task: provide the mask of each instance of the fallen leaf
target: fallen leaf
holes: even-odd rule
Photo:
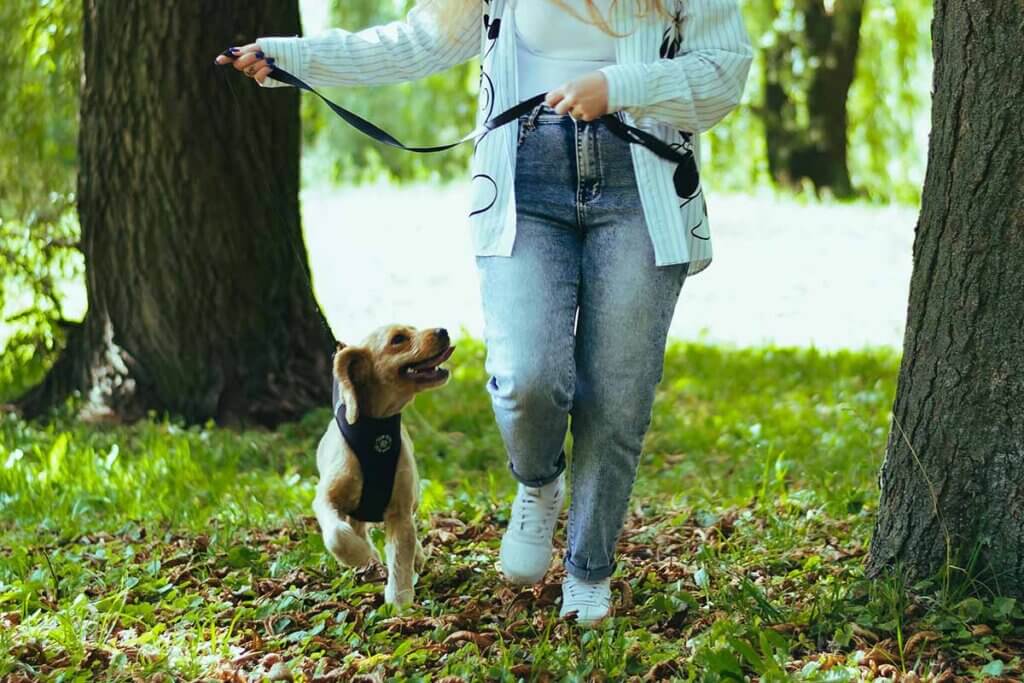
[[[446,637],[443,641],[445,645],[462,642],[473,642],[480,650],[484,650],[494,642],[495,638],[491,635],[465,630],[461,630],[453,633]]]
[[[888,650],[881,643],[874,646],[864,657],[862,661],[879,666],[883,664],[892,664],[898,661],[898,657]]]
[[[855,623],[851,623],[851,629],[852,633],[866,639],[872,643],[876,642],[880,639],[875,633]]]
[[[904,655],[906,656],[910,654],[921,644],[941,639],[941,634],[933,631],[922,631],[912,635],[905,644],[904,649]]]

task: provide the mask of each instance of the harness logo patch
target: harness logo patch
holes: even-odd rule
[[[382,435],[377,437],[374,443],[374,450],[379,453],[384,453],[391,447],[392,441],[391,437],[388,435]]]

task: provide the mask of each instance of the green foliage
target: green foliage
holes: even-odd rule
[[[855,185],[873,201],[893,201],[920,204],[927,154],[925,133],[930,126],[930,95],[932,70],[931,41],[932,0],[867,0],[866,16],[861,34],[861,47],[857,76],[851,89],[848,106],[850,125],[848,132],[851,171]]]
[[[0,351],[22,360],[18,367],[7,365],[0,379],[0,400],[8,399],[36,381],[65,339],[64,321],[80,319],[85,310],[84,265],[78,245],[80,231],[74,205],[75,201],[78,88],[81,76],[81,3],[71,0],[12,0],[0,4],[0,38],[5,46],[0,62],[8,86],[0,92],[0,271]],[[851,169],[856,186],[873,201],[918,201],[925,157],[920,124],[928,103],[930,3],[926,0],[870,0],[864,25],[858,73],[850,98]],[[361,182],[385,178],[403,181],[462,178],[472,149],[467,145],[441,155],[414,155],[383,147],[335,121],[316,98],[304,98],[303,117],[309,175],[341,182]],[[454,138],[474,126],[478,65],[475,61],[419,82],[372,89],[335,90],[331,95],[411,142],[426,143]],[[746,191],[769,184],[763,126],[757,115],[763,88],[760,60],[754,67],[743,107],[711,133],[705,178],[715,187]],[[360,0],[333,3],[332,25],[359,28],[402,17],[413,0],[393,0],[383,4]],[[765,2],[745,3],[749,28],[757,44],[764,45],[789,25],[772,26]],[[773,0],[781,10],[796,0]]]
[[[927,130],[931,65],[931,0],[868,0],[862,31],[857,73],[848,102],[851,177],[857,190],[872,201],[919,203],[926,154],[923,130]],[[764,94],[764,49],[783,33],[796,36],[795,0],[763,0],[743,3],[746,22],[755,46],[755,61],[741,107],[709,133],[705,163],[707,183],[718,189],[746,192],[773,184],[768,172],[764,125],[760,117]],[[418,82],[367,89],[333,90],[339,101],[407,141],[425,144],[453,139],[473,127],[478,66],[476,61]],[[383,147],[340,123],[314,98],[306,98],[303,111],[307,140],[317,159],[330,158],[330,176],[333,181],[409,180],[429,178],[461,179],[471,150],[468,145],[440,155],[414,155]],[[409,0],[394,0],[382,4],[365,0],[332,3],[331,25],[353,30],[400,18],[413,3]],[[789,93],[799,111],[807,112],[801,72],[790,74]]]
[[[928,0],[866,0],[856,75],[848,103],[849,168],[855,188],[873,201],[919,203],[926,155],[926,141],[921,129],[927,130],[930,99],[932,2]],[[796,117],[806,116],[806,73],[801,67],[815,59],[806,48],[797,9],[800,0],[760,0],[743,3],[744,15],[755,50],[755,58],[741,107],[710,132],[706,165],[708,182],[716,187],[740,192],[771,184],[767,163],[764,125],[759,115],[764,105],[765,77],[764,50],[784,36],[798,45],[793,73],[784,75],[787,93],[796,106]]]
[[[450,141],[464,134],[475,125],[476,105],[475,95],[479,71],[478,59],[416,82],[366,88],[325,88],[325,94],[380,126],[408,144],[425,145]],[[329,157],[330,179],[336,182],[363,182],[380,180],[446,180],[463,178],[472,152],[472,145],[464,145],[442,154],[426,155],[412,154],[379,144],[338,121],[330,111],[314,98],[305,98],[303,106],[304,132],[316,158]],[[331,25],[355,30],[403,18],[415,0],[391,0],[384,2],[359,0],[332,3]]]
[[[82,276],[83,262],[76,245],[79,231],[74,208],[74,190],[76,177],[77,103],[81,53],[81,3],[73,0],[11,0],[0,3],[0,35],[5,49],[0,53],[0,69],[4,73],[5,87],[0,90],[0,188],[0,302],[0,351],[11,327],[21,333],[6,342],[6,350],[28,363],[50,354],[63,335],[58,322],[81,311],[67,311],[67,283]],[[9,386],[13,376],[0,377]]]
[[[325,409],[275,432],[188,428],[154,418],[129,427],[89,427],[62,415],[46,426],[0,416],[0,661],[0,678],[15,671],[39,680],[154,680],[161,672],[189,680],[210,677],[232,680],[232,670],[258,681],[279,661],[301,681],[331,673],[338,681],[364,674],[387,680],[426,681],[457,675],[468,681],[639,679],[689,681],[856,681],[914,671],[922,678],[949,670],[959,675],[1019,677],[1024,671],[1016,644],[1024,634],[1024,610],[1016,600],[959,592],[937,593],[892,579],[867,580],[862,569],[877,493],[873,477],[880,462],[899,361],[892,352],[828,353],[775,349],[725,350],[681,343],[671,347],[614,581],[619,615],[589,632],[557,619],[559,569],[537,590],[513,590],[500,580],[494,564],[512,486],[484,387],[483,347],[473,340],[460,340],[449,387],[420,396],[406,414],[422,476],[421,536],[432,556],[418,584],[418,605],[401,616],[383,603],[380,572],[339,568],[325,551],[309,511],[315,483],[313,452],[330,412]]]

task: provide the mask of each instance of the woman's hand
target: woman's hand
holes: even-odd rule
[[[547,105],[555,108],[556,112],[560,114],[570,113],[573,118],[586,121],[594,120],[608,113],[608,84],[605,75],[599,71],[593,71],[569,82],[549,92],[545,100]]]
[[[264,54],[257,43],[253,43],[240,47],[233,47],[229,50],[235,57],[232,59],[222,54],[217,56],[215,63],[222,64],[232,63],[235,69],[254,79],[262,85],[264,80],[271,71],[271,67],[274,62],[274,58],[265,58]]]

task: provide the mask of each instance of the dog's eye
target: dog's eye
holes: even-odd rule
[[[408,336],[401,334],[395,334],[391,339],[390,343],[393,345],[399,345],[409,340]]]

